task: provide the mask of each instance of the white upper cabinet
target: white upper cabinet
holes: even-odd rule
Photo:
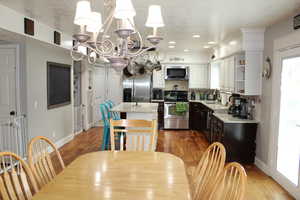
[[[153,88],[165,88],[165,82],[164,71],[164,67],[161,67],[163,68],[159,71],[155,71],[154,69],[153,74]]]
[[[240,52],[228,57],[215,61],[211,63],[210,85],[219,85],[221,91],[238,93],[242,95],[253,96],[261,95],[262,79],[263,58],[264,40],[264,29],[242,29],[243,39],[242,48]],[[219,80],[215,81],[215,76],[217,76],[212,74],[218,74],[217,69],[212,67],[218,63],[219,67]]]
[[[221,67],[221,62],[219,61],[215,61],[217,62],[212,62],[210,66],[210,76],[209,80],[210,84],[210,89],[220,89],[220,79],[221,71],[220,73]]]
[[[209,74],[208,71],[208,65],[204,64],[202,65],[190,65],[189,68],[189,88],[192,89],[196,89],[209,88],[208,79]]]
[[[219,84],[221,92],[222,91],[234,93],[238,93],[244,95],[261,95],[261,70],[260,65],[261,67],[262,54],[258,52],[245,52],[220,60],[215,63],[219,63],[219,76],[219,80],[215,80],[212,73],[217,74],[216,70],[218,70],[218,68],[215,69],[211,68],[211,85]],[[212,64],[213,67],[216,64]]]
[[[230,92],[234,92],[235,86],[234,87],[235,81],[235,60],[234,56],[227,58],[222,60],[220,63],[220,89],[224,91]]]

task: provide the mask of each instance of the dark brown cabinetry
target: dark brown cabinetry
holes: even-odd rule
[[[158,127],[159,129],[163,129],[164,127],[164,102],[159,102],[158,111]]]
[[[257,123],[226,123],[221,120],[213,115],[214,111],[209,108],[203,104],[195,102],[190,102],[190,118],[189,122],[191,130],[201,131],[206,137],[209,143],[218,142],[224,144],[227,154],[226,158],[228,163],[234,161],[244,164],[250,164],[254,163],[256,146],[255,140],[256,140]]]
[[[226,156],[226,161],[229,162],[235,161],[244,164],[250,164],[254,163],[256,146],[255,140],[256,140],[257,123],[225,123],[214,116],[212,116],[211,120],[210,143],[216,142],[220,142],[225,146],[227,155]]]
[[[209,117],[212,112],[213,114],[213,111],[208,108],[204,105],[200,103],[195,102],[191,102],[190,105],[190,119],[189,121],[191,130],[195,130],[200,131],[206,135],[207,139],[209,139],[210,128]]]
[[[200,131],[201,129],[201,124],[200,126],[201,118],[201,104],[199,103],[190,103],[189,108],[189,126],[191,130],[196,130]]]

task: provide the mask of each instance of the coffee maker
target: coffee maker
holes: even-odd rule
[[[232,116],[235,117],[242,119],[247,119],[248,117],[248,104],[247,99],[235,96],[231,100],[231,105],[228,110],[228,114],[234,115]]]
[[[229,98],[229,105],[230,105],[228,110],[228,114],[234,115],[238,115],[239,114],[239,110],[240,100],[241,98],[239,94],[232,94]]]
[[[240,109],[238,118],[244,119],[248,119],[248,103],[246,99],[241,99],[240,105]]]

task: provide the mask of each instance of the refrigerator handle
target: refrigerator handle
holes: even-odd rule
[[[132,86],[132,101],[135,102],[135,95],[136,91],[135,84],[135,79],[133,79]]]

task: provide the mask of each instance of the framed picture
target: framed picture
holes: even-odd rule
[[[296,30],[300,28],[300,14],[294,17],[294,30]]]

